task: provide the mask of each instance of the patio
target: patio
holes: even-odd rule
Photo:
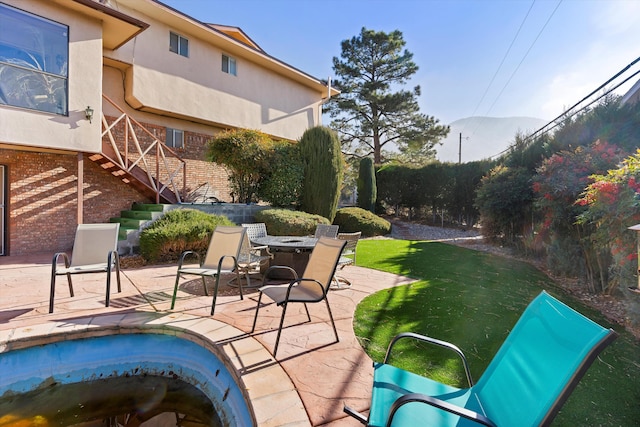
[[[0,346],[6,346],[8,341],[44,342],[53,334],[79,333],[87,336],[101,329],[139,330],[152,328],[195,334],[220,346],[232,362],[246,385],[259,426],[359,426],[359,423],[342,412],[344,400],[360,412],[367,409],[372,378],[372,362],[362,350],[354,335],[352,325],[354,308],[361,299],[378,290],[409,283],[411,279],[355,266],[346,267],[339,274],[353,283],[353,287],[331,291],[329,297],[341,341],[336,344],[324,305],[314,304],[309,306],[313,322],[297,324],[306,320],[302,305],[292,305],[288,311],[276,363],[271,356],[282,309],[272,304],[261,308],[255,335],[249,336],[256,304],[257,290],[248,289],[242,302],[234,291],[219,294],[214,317],[209,316],[211,297],[204,296],[199,278],[182,283],[174,311],[169,310],[177,265],[172,264],[123,269],[121,273],[123,292],[118,294],[113,290],[110,307],[104,308],[104,274],[87,274],[74,277],[75,298],[69,298],[65,277],[58,277],[55,310],[53,314],[48,313],[51,254],[38,254],[24,257],[0,257]]]

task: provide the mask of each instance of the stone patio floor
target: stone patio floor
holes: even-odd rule
[[[213,343],[225,353],[243,381],[251,400],[258,426],[361,426],[357,421],[343,413],[343,404],[366,413],[369,403],[372,378],[372,363],[355,338],[352,325],[354,310],[359,301],[371,293],[411,282],[409,278],[354,266],[347,266],[338,273],[352,282],[352,287],[329,291],[329,299],[340,339],[336,344],[325,304],[309,304],[312,322],[307,322],[302,304],[294,304],[289,307],[276,360],[271,355],[282,310],[273,303],[261,308],[255,334],[250,334],[258,293],[256,289],[246,289],[244,301],[232,290],[218,296],[215,315],[210,317],[211,297],[203,294],[200,278],[189,276],[181,279],[175,310],[169,310],[177,266],[173,264],[128,268],[121,271],[122,293],[116,293],[115,275],[112,279],[111,307],[104,307],[106,274],[86,274],[73,276],[75,297],[70,298],[65,277],[57,277],[55,312],[48,314],[52,254],[36,254],[28,256],[0,257],[0,351],[52,340],[53,335],[62,333],[68,335],[80,328],[85,337],[105,328],[128,330],[155,328],[190,334]],[[227,277],[221,280],[221,292],[226,288]],[[214,282],[208,282],[210,290]]]

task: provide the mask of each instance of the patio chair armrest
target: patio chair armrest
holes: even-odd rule
[[[178,267],[179,271],[182,268],[184,261],[186,257],[193,254],[195,257],[198,263],[199,266],[200,264],[200,257],[197,251],[187,250],[182,252],[179,259]]]
[[[326,295],[328,288],[325,288],[322,283],[314,279],[306,278],[299,278],[289,283],[288,288],[286,294],[285,300],[291,302],[317,302],[322,300]],[[303,281],[306,282],[311,282],[318,285],[321,290],[323,297],[316,300],[302,300],[290,299],[290,293],[293,288]]]
[[[289,266],[275,265],[274,266],[270,266],[266,271],[264,275],[265,280],[266,279],[270,277],[270,275],[271,271],[280,270],[285,270],[290,272],[292,276],[291,282],[295,282],[298,280],[298,276],[295,270]]]
[[[270,252],[269,247],[266,245],[259,245],[257,246],[252,246],[251,249],[252,253],[253,251],[258,252],[258,255],[262,255],[263,251],[271,260],[274,256],[274,254]]]
[[[411,332],[407,332],[396,335],[392,340],[389,345],[384,359],[384,363],[387,364],[388,359],[390,358],[392,349],[396,342],[401,339],[408,338],[416,339],[417,340],[442,347],[453,351],[458,354],[463,364],[469,387],[473,386],[474,383],[472,378],[467,360],[461,349],[455,345],[448,342]]]
[[[387,422],[387,426],[391,426],[395,414],[404,404],[415,402],[421,402],[445,411],[455,414],[479,424],[491,427],[497,427],[495,423],[485,416],[476,412],[453,404],[434,397],[418,393],[410,393],[400,397],[392,404]]]
[[[68,255],[64,252],[59,252],[54,254],[52,261],[52,270],[55,271],[60,258],[61,257],[62,257],[65,265],[65,268],[69,268],[70,264],[70,260]]]
[[[230,258],[233,260],[234,264],[234,270],[237,270],[238,268],[238,260],[235,256],[231,255],[225,255],[221,256],[218,262],[218,271],[219,273],[222,269],[222,265],[224,261],[226,258]]]
[[[324,293],[326,293],[326,290],[323,284],[317,280],[314,279],[301,277],[294,282],[296,283],[291,283],[289,286],[291,287],[300,283],[304,281],[305,282],[310,282],[317,285],[322,291]]]

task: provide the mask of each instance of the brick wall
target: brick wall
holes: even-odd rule
[[[8,223],[7,232],[8,236],[7,255],[22,255],[31,253],[67,251],[71,249],[77,224],[77,156],[0,149],[0,163],[7,167],[9,188],[7,201]],[[84,164],[84,223],[109,222],[110,217],[119,216],[121,210],[130,209],[132,203],[147,201],[140,194],[85,157]]]
[[[6,209],[8,214],[6,255],[22,255],[30,253],[68,251],[72,248],[77,222],[77,155],[68,155],[0,149],[0,164],[7,166],[9,187]],[[121,210],[129,210],[134,202],[152,202],[84,156],[84,223],[109,222],[109,218],[119,216]],[[185,131],[185,148],[175,150],[186,162],[187,177],[186,190],[187,194],[198,188],[205,196],[214,196],[223,201],[231,201],[226,168],[206,160],[206,145],[210,135]],[[165,127],[143,124],[160,142],[165,140]],[[137,130],[136,135],[144,151],[153,140],[153,136]],[[114,129],[113,133],[124,138],[124,125]],[[182,189],[182,173],[177,178],[179,188]],[[169,163],[175,165],[178,161],[169,159]],[[153,163],[151,169],[156,172]],[[161,177],[161,182],[166,183]]]
[[[198,193],[216,197],[222,201],[231,202],[231,192],[228,182],[228,173],[225,167],[206,160],[206,147],[211,135],[187,131],[184,131],[184,148],[170,148],[186,162],[187,177],[186,188],[186,194],[181,194],[183,198],[199,188]],[[143,151],[148,148],[155,138],[162,142],[166,141],[166,127],[147,123],[139,123],[150,132],[148,133],[136,128],[136,137]],[[120,151],[124,153],[125,129],[123,120],[111,129],[118,146]],[[170,166],[170,171],[174,171],[178,164],[175,158],[168,156],[166,161]],[[133,159],[137,159],[137,153],[131,138],[130,140],[128,150]],[[181,190],[182,188],[182,173],[173,178]],[[168,182],[168,174],[161,171],[160,181],[164,183]],[[105,117],[109,123],[113,122],[115,117]],[[148,160],[152,160],[153,156],[149,156]],[[156,164],[151,164],[153,170]],[[108,139],[105,135],[105,143]],[[152,149],[151,154],[156,153]]]

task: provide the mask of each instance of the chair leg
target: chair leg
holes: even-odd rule
[[[53,313],[54,309],[54,306],[55,288],[56,277],[55,268],[52,272],[51,279],[50,298],[49,309],[49,313]],[[71,275],[67,273],[68,274],[66,274],[71,297],[74,297],[73,287],[72,286]]]
[[[171,305],[170,309],[173,310],[174,308],[176,298],[177,294],[178,284],[179,284],[180,272],[178,271],[176,275],[176,278],[174,288]]]
[[[51,281],[50,292],[49,313],[53,313],[54,309],[54,302],[55,286],[55,282],[56,276],[55,271],[56,270],[52,271]]]
[[[240,292],[240,300],[243,300],[243,288],[240,276],[239,270],[237,268],[236,271],[236,278]],[[249,274],[247,271],[246,275],[247,283],[247,287],[250,283],[249,280]]]
[[[214,314],[215,306],[217,297],[219,282],[220,278],[220,274],[216,274],[215,277],[214,293],[212,303],[211,312],[211,316],[215,315]],[[204,281],[204,277],[203,275],[203,279]]]
[[[251,332],[252,334],[255,330],[255,329],[258,313],[260,306],[262,296],[262,292],[260,291],[259,293],[259,297],[256,308],[256,312],[255,312],[253,324]]]
[[[311,322],[310,314],[308,310],[307,304],[305,303],[303,303],[306,313],[308,321],[309,322]]]
[[[71,274],[68,273],[66,274],[67,278],[70,295],[70,297],[74,297],[74,293],[73,289],[72,284]]]
[[[115,260],[116,276],[118,293],[121,293],[121,288],[120,269],[119,256],[117,252],[114,252],[115,256]]]
[[[109,307],[110,301],[110,297],[111,277],[111,266],[110,261],[108,264],[107,271],[106,290],[105,307]]]
[[[277,335],[273,355],[275,359],[276,355],[278,349],[279,341],[281,334],[282,329],[284,322],[285,315],[286,311],[287,303],[285,302],[282,306],[282,315]],[[306,303],[305,306],[306,308]]]
[[[250,278],[250,274],[248,269],[245,273],[246,280],[247,286],[247,288],[249,288],[251,287]]]
[[[329,303],[327,298],[325,296],[325,300],[327,307],[334,332],[336,338],[336,342],[339,342],[339,339],[336,326],[332,314]]]
[[[206,284],[205,276],[201,276],[203,284],[205,296],[209,296],[207,289]]]

